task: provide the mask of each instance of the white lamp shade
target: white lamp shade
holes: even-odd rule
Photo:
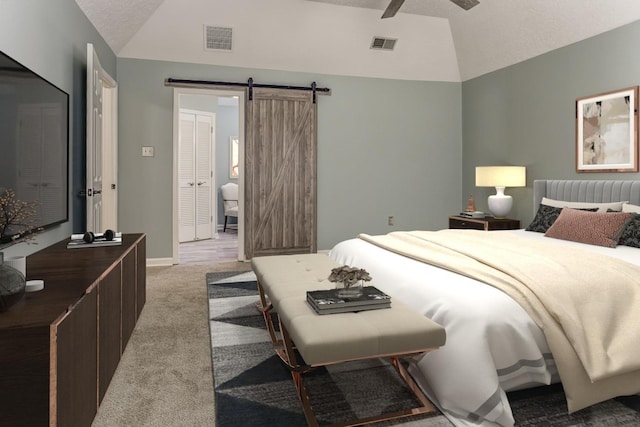
[[[489,210],[497,218],[505,218],[512,208],[513,200],[511,196],[504,194],[505,187],[522,187],[526,186],[526,168],[522,166],[485,166],[481,167],[476,167],[476,186],[483,187],[496,187],[496,195],[489,196],[488,201]]]
[[[476,168],[476,186],[481,187],[522,187],[526,186],[526,167],[522,166],[481,166]]]

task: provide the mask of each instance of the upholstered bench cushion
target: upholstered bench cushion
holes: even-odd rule
[[[327,281],[331,269],[340,265],[323,254],[296,255],[257,257],[252,259],[253,268],[259,281],[304,360],[308,365],[324,365],[344,361],[423,351],[445,345],[446,336],[444,328],[406,306],[392,296],[392,307],[388,309],[326,315],[319,315],[306,303],[306,292],[310,290],[334,288],[334,283]]]

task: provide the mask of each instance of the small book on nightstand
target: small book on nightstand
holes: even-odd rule
[[[361,296],[353,298],[344,298],[338,297],[338,289],[307,291],[307,301],[314,309],[319,314],[327,314],[362,311],[387,308],[391,308],[391,297],[383,292],[372,286],[366,286],[362,288],[363,292]]]

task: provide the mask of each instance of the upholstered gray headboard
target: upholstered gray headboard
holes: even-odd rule
[[[534,180],[534,216],[543,197],[545,197],[557,200],[583,202],[601,202],[628,201],[633,204],[640,205],[640,180],[555,180]]]

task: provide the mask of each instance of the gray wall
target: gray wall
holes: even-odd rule
[[[533,179],[639,179],[639,173],[577,173],[575,165],[575,99],[638,85],[640,81],[640,56],[637,51],[640,38],[640,21],[629,25],[495,72],[464,82],[462,86],[463,107],[463,159],[462,166],[463,180],[462,203],[471,194],[475,195],[476,207],[481,210],[487,210],[486,198],[496,190],[488,188],[475,188],[474,183],[475,166],[498,164],[527,166],[527,187],[506,189],[514,198],[514,208],[510,216],[520,219],[525,226],[532,220],[534,212],[532,188]]]
[[[318,248],[328,249],[341,240],[353,237],[362,232],[377,234],[402,229],[434,229],[446,227],[448,215],[461,209],[461,84],[386,80],[272,71],[122,58],[118,58],[119,109],[119,179],[120,183],[119,218],[122,232],[146,232],[149,258],[171,257],[172,169],[172,89],[163,85],[167,77],[242,82],[253,76],[255,83],[308,85],[315,80],[320,87],[332,88],[332,96],[319,96],[318,129]],[[142,145],[155,145],[155,158],[140,158]],[[389,215],[395,216],[396,225],[390,228],[386,222]]]
[[[73,195],[84,188],[85,116],[86,43],[93,43],[101,59],[103,67],[116,78],[116,59],[114,54],[99,35],[81,11],[74,0],[1,0],[0,5],[0,50],[22,64],[31,69],[70,95],[70,190],[69,205],[71,221],[55,227],[38,236],[38,245],[27,245],[23,243],[2,250],[7,256],[26,255],[68,237],[72,231],[82,230],[85,216],[77,214],[83,210],[84,202]]]

